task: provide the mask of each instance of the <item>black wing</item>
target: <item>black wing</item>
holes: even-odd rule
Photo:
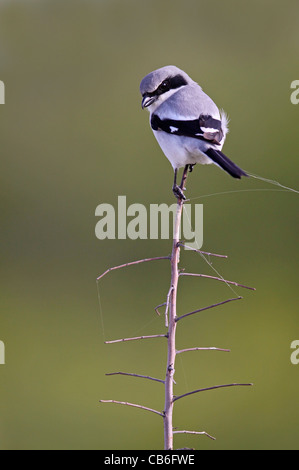
[[[200,139],[215,145],[219,145],[223,137],[223,133],[220,120],[217,120],[207,115],[200,115],[198,119],[186,121],[178,120],[162,119],[154,113],[151,118],[151,126],[153,130],[158,131],[160,130],[170,134]],[[235,164],[224,154],[219,150],[210,147],[204,153],[215,163],[228,173],[235,178],[240,178],[243,176],[248,176],[244,171]]]
[[[223,133],[221,125],[221,121],[213,118],[209,115],[200,115],[198,119],[185,121],[181,120],[161,119],[157,114],[153,114],[151,118],[151,128],[156,131],[161,130],[167,133],[175,135],[190,137],[206,141],[219,146],[223,137]]]

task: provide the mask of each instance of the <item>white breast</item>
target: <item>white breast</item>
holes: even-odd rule
[[[213,163],[211,159],[201,152],[207,149],[207,145],[205,142],[195,139],[187,137],[172,135],[174,134],[168,134],[162,131],[153,131],[154,134],[162,150],[170,162],[173,168],[181,168],[188,164],[196,164],[194,163],[208,164]]]

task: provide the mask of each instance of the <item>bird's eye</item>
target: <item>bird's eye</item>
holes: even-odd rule
[[[161,83],[159,87],[159,91],[160,93],[164,93],[170,89],[169,82],[169,80],[167,79],[162,82]]]

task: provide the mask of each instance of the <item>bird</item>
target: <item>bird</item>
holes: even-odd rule
[[[150,126],[163,152],[170,162],[174,171],[173,191],[176,197],[185,199],[183,191],[176,183],[178,168],[187,167],[191,171],[196,163],[217,165],[233,177],[239,179],[243,176],[249,175],[234,163],[221,151],[228,132],[228,118],[226,113],[218,108],[214,102],[202,89],[200,85],[191,79],[187,73],[175,66],[169,65],[152,71],[141,80],[140,87],[140,92],[142,96],[142,109],[147,108],[150,114]]]

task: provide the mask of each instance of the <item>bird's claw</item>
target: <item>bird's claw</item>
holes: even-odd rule
[[[177,185],[174,185],[172,189],[174,194],[177,199],[181,199],[186,200],[186,198],[184,194],[182,189]]]

